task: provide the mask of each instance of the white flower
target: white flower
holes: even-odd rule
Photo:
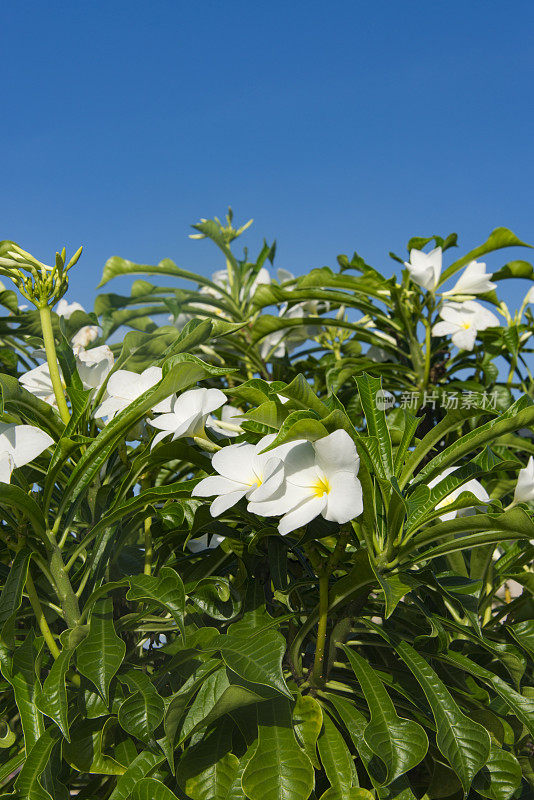
[[[45,363],[38,366],[19,377],[19,381],[27,391],[31,392],[35,396],[52,406],[57,407],[56,400],[49,371],[48,364]]]
[[[56,310],[58,316],[63,317],[68,320],[75,311],[80,311],[85,312],[84,307],[80,304],[76,302],[69,303],[63,298],[58,301],[55,311]]]
[[[226,402],[226,395],[218,389],[199,388],[186,391],[172,400],[170,412],[162,414],[148,423],[161,431],[156,435],[152,443],[152,448],[164,438],[172,434],[172,441],[180,438],[200,436],[204,435],[204,428],[208,415]]]
[[[78,373],[83,384],[84,389],[99,388],[102,384],[113,366],[114,362],[114,357],[112,351],[106,344],[89,350],[80,349],[76,354],[76,364]]]
[[[530,303],[534,303],[534,287],[530,288],[525,297],[523,303],[525,305]]]
[[[140,374],[126,370],[118,370],[111,375],[106,387],[106,397],[94,412],[94,417],[107,417],[108,421],[125,408],[144,393],[161,381],[162,377],[162,371],[160,367],[153,366],[146,369]],[[158,412],[170,411],[171,398],[166,398],[151,410]]]
[[[444,305],[439,314],[443,321],[435,324],[432,329],[432,336],[452,335],[452,342],[460,349],[469,350],[473,349],[478,331],[491,327],[499,325],[499,320],[494,314],[475,301],[469,300],[462,303],[450,302]]]
[[[12,470],[29,463],[37,457],[53,443],[53,439],[46,433],[39,428],[29,425],[21,425],[0,423],[0,482],[9,483]]]
[[[423,252],[422,250],[414,249],[410,250],[410,262],[403,262],[410,274],[411,279],[420,286],[432,292],[437,288],[441,274],[442,266],[442,247],[437,247],[428,253]]]
[[[274,442],[275,434],[263,437],[256,446],[244,442],[224,447],[213,456],[212,466],[220,474],[202,479],[193,490],[192,495],[204,497],[218,495],[211,505],[211,514],[215,517],[227,510],[244,497],[250,500],[260,500],[273,494],[282,486],[284,474],[283,464],[281,457],[289,450],[293,443],[265,453],[260,452]]]
[[[284,458],[284,481],[278,489],[264,498],[250,497],[248,511],[264,516],[284,515],[277,528],[283,536],[308,523],[320,514],[329,521],[345,523],[360,515],[363,509],[362,489],[358,478],[359,458],[354,442],[346,431],[338,430],[314,442],[300,441],[294,442]]]
[[[82,347],[86,347],[98,338],[99,332],[98,326],[86,325],[79,329],[71,339],[71,343],[74,348]]]
[[[486,263],[474,261],[469,262],[464,271],[453,288],[443,293],[444,295],[474,295],[484,293],[492,290],[496,288],[497,284],[490,282],[493,273],[486,273]]]
[[[233,429],[229,426],[239,426],[241,421],[240,417],[241,413],[240,409],[232,405],[227,404],[222,408],[220,419],[210,415],[206,422],[207,426],[214,431],[227,437],[235,437],[239,435],[239,431]]]
[[[211,539],[207,539],[210,535],[206,533],[199,537],[191,539],[187,542],[187,547],[191,552],[195,553],[203,551],[207,549],[214,549],[226,538],[217,534],[211,534]]]
[[[529,502],[534,501],[534,457],[530,456],[527,466],[519,471],[517,482],[514,495],[514,504],[522,502]]]
[[[71,343],[74,348],[79,347],[86,347],[98,338],[99,332],[98,326],[86,325],[79,329],[71,339]],[[74,302],[69,304],[63,297],[58,302],[55,310],[58,316],[63,317],[68,320],[75,311],[80,311],[85,312],[84,308],[81,304]]]
[[[490,499],[488,494],[480,482],[475,479],[471,479],[455,489],[437,504],[436,509],[445,508],[453,503],[459,498],[462,493],[469,492],[482,502],[485,503]],[[443,521],[451,520],[459,516],[466,516],[469,512],[471,508],[460,509],[442,514],[439,519]],[[452,467],[446,469],[438,476],[428,483],[428,487],[431,489],[437,485],[450,474],[458,469],[458,467]]]

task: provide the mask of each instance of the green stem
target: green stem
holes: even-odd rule
[[[145,548],[144,571],[144,575],[151,575],[152,571],[153,545],[151,530],[151,516],[144,519],[144,542]]]
[[[29,570],[28,571],[26,585],[28,596],[38,624],[42,634],[54,659],[61,653],[50,630],[40,603],[34,583]]]
[[[322,683],[323,676],[324,656],[326,644],[326,640],[328,616],[329,600],[328,596],[329,592],[329,574],[325,569],[319,577],[319,615],[317,635],[317,641],[312,676],[312,681],[316,686]]]
[[[70,416],[64,393],[56,354],[56,350],[50,309],[48,305],[39,306],[40,319],[48,366],[54,392],[60,415],[63,422],[67,425],[70,420]]]
[[[65,615],[65,619],[68,627],[74,627],[79,623],[80,617],[80,613],[78,599],[75,594],[65,569],[61,552],[55,541],[50,542],[51,552],[49,567],[54,580],[61,605]]]

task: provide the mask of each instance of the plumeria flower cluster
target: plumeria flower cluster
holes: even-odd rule
[[[485,263],[472,260],[467,266],[453,288],[441,294],[446,301],[438,313],[442,320],[432,326],[432,336],[451,336],[453,344],[460,349],[469,351],[473,350],[478,332],[500,324],[496,315],[474,300],[474,296],[488,292],[496,288],[496,284],[491,282],[492,273],[487,273]],[[440,284],[442,268],[442,247],[437,247],[428,253],[415,249],[410,251],[410,262],[404,262],[412,281],[431,293],[435,293]]]
[[[112,368],[114,363],[113,353],[107,345],[86,350],[80,347],[75,350],[75,357],[77,370],[82,382],[84,389],[100,389]],[[19,377],[19,381],[25,389],[40,399],[53,406],[57,405],[48,363],[43,363]]]
[[[363,509],[362,490],[358,477],[359,459],[354,442],[346,431],[338,430],[314,442],[299,440],[284,444],[265,452],[275,439],[274,435],[265,436],[255,445],[244,443],[227,446],[214,455],[212,465],[219,475],[202,479],[193,490],[193,496],[207,497],[216,496],[211,505],[211,514],[216,517],[230,508],[243,498],[247,498],[249,511],[260,516],[280,516],[278,531],[285,535],[305,525],[319,515],[328,520],[343,524],[360,515]]]

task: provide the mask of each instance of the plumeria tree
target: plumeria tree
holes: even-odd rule
[[[222,254],[221,266],[210,279],[179,268],[169,258],[152,267],[113,257],[105,264],[101,286],[118,276],[137,275],[129,295],[100,294],[90,314],[67,295],[69,273],[80,256],[59,252],[50,267],[8,240],[0,244],[0,276],[12,286],[2,290],[0,464],[2,587],[0,598],[0,662],[2,698],[0,797],[40,800],[174,800],[479,800],[527,800],[534,793],[534,476],[533,289],[514,312],[498,296],[501,280],[534,279],[530,263],[514,260],[489,273],[485,256],[508,247],[529,247],[504,227],[493,232],[485,243],[454,261],[455,235],[411,238],[405,256],[391,254],[399,269],[383,275],[357,254],[339,257],[336,271],[323,266],[297,278],[286,269],[272,270],[276,246],[265,243],[256,258],[236,255],[235,242],[251,224],[235,229],[230,211],[225,221],[201,220],[192,237],[213,242]]]

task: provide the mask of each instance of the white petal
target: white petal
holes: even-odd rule
[[[212,465],[220,474],[237,481],[241,483],[247,483],[250,485],[257,482],[254,472],[253,465],[253,460],[255,452],[255,446],[244,442],[225,447],[214,454],[212,461]]]
[[[345,472],[338,472],[330,479],[331,483],[331,487],[330,491],[327,495],[327,504],[323,515],[327,520],[337,522],[341,524],[349,521],[360,515],[363,510],[363,501],[361,484],[358,478],[353,474]]]
[[[432,336],[442,336],[449,335],[455,333],[458,329],[458,325],[454,323],[446,321],[442,321],[435,324],[432,329]]]
[[[310,495],[310,489],[305,487],[298,487],[283,483],[279,489],[270,497],[263,501],[257,502],[251,501],[248,505],[247,510],[260,516],[276,516],[284,514],[294,508],[307,499]]]
[[[204,497],[217,495],[221,495],[238,491],[248,491],[250,487],[246,485],[221,476],[210,476],[201,480],[192,490],[192,496],[199,496]]]
[[[469,351],[473,350],[476,339],[477,330],[473,325],[470,329],[465,329],[461,328],[452,335],[452,341],[456,347]]]
[[[317,463],[320,468],[324,470],[327,475],[331,472],[346,471],[351,473],[355,476],[358,472],[360,459],[357,453],[356,447],[350,435],[344,429],[339,429],[325,437],[314,442],[313,447],[315,451]]]
[[[265,474],[267,475],[259,486],[253,487],[247,496],[250,501],[255,502],[260,502],[269,500],[276,496],[284,481],[284,466],[282,462],[273,458],[266,466]]]
[[[154,438],[151,445],[151,450],[165,438],[171,434],[171,431],[166,431],[164,430],[157,434]]]
[[[119,412],[128,406],[129,401],[118,397],[107,396],[94,412],[94,417],[98,418],[107,417],[110,421]]]
[[[28,425],[2,425],[0,432],[0,449],[7,452],[12,456],[13,462],[15,467],[19,467],[29,463],[43,452],[47,448],[54,443],[52,438],[46,433],[39,428]]]
[[[213,501],[210,508],[210,512],[213,517],[216,517],[230,508],[242,499],[245,495],[248,487],[246,489],[233,492],[219,496]]]
[[[15,466],[12,457],[9,453],[5,452],[0,452],[0,482],[6,484],[10,483],[11,474]]]
[[[327,504],[327,495],[320,496],[310,495],[307,499],[283,516],[279,523],[278,528],[280,534],[285,535],[307,524],[316,517],[323,512]]]
[[[534,500],[534,457],[530,456],[527,466],[519,471],[517,482],[514,495],[514,500],[516,503],[523,502],[529,502]]]

